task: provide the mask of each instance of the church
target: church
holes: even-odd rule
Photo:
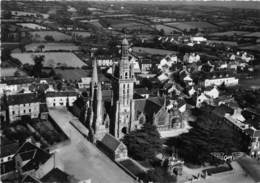
[[[82,122],[86,125],[89,130],[89,139],[94,142],[97,140],[101,140],[108,132],[118,139],[123,138],[125,134],[136,129],[141,128],[144,123],[149,122],[155,125],[159,131],[163,131],[173,129],[182,128],[181,113],[176,106],[169,108],[169,104],[172,106],[173,100],[168,97],[157,96],[146,98],[134,97],[136,94],[134,90],[135,77],[134,68],[134,63],[131,61],[129,51],[129,44],[126,38],[122,40],[121,47],[121,57],[118,63],[113,63],[112,72],[110,79],[112,86],[111,96],[109,100],[104,100],[104,96],[106,92],[102,89],[102,85],[98,78],[97,63],[95,59],[93,59],[92,68],[92,74],[91,83],[88,96],[80,100],[75,101],[74,108],[78,109],[73,111],[74,115],[78,116]]]

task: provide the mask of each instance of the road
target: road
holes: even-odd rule
[[[63,164],[63,170],[69,174],[74,175],[76,179],[83,180],[91,179],[92,183],[131,183],[135,182],[132,177],[127,174],[121,169],[111,160],[88,141],[69,123],[70,120],[79,121],[69,112],[64,108],[60,109],[49,109],[49,113],[50,115],[64,132],[70,138],[71,142],[70,144],[60,149],[56,152],[55,157],[58,164]]]

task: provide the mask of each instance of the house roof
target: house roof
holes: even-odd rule
[[[7,105],[15,105],[24,104],[33,103],[40,102],[40,98],[38,97],[36,93],[21,93],[13,95],[8,95],[7,100]]]
[[[44,182],[55,182],[70,183],[77,182],[76,179],[72,180],[72,176],[71,176],[65,172],[61,170],[58,168],[53,168],[51,171],[41,178],[41,181]]]
[[[40,106],[40,110],[41,114],[43,112],[48,112],[48,108],[46,103],[41,103]]]
[[[103,138],[101,141],[102,144],[111,151],[114,152],[120,144],[121,142],[115,138],[115,137],[110,134],[107,133]]]
[[[1,136],[1,147],[0,156],[1,158],[4,157],[15,154],[17,149],[18,149],[19,145],[19,143],[18,142],[12,141],[8,139],[5,137]]]
[[[223,105],[223,104],[219,106],[212,110],[212,113],[218,116],[219,117],[224,117],[226,113],[233,114],[234,112],[234,110],[226,105]]]
[[[22,183],[43,183],[35,177],[34,177],[31,175],[28,174],[24,176],[22,180]]]
[[[148,115],[152,116],[155,112],[156,113],[160,110],[164,103],[164,98],[162,97],[150,97],[152,98],[144,99],[136,99],[134,103],[135,103],[135,119],[137,119],[139,114],[142,113],[146,114],[144,115]]]
[[[260,182],[260,176],[259,171],[260,173],[260,168],[259,164],[256,159],[252,159],[252,158],[248,156],[244,156],[242,157],[237,160],[238,162],[243,168],[255,181],[256,182]]]
[[[28,77],[24,76],[26,77],[9,77],[2,79],[2,81],[0,82],[5,83],[8,85],[13,85],[22,84],[31,83],[35,81],[36,80],[32,77]]]
[[[53,92],[51,91],[46,93],[46,97],[59,97],[72,96],[76,96],[79,94],[77,92],[73,91],[65,91]]]
[[[41,164],[45,162],[49,159],[51,155],[47,152],[38,147],[33,144],[29,142],[26,142],[17,150],[16,155],[20,156],[20,158],[24,161],[30,160],[22,167],[23,171],[28,171],[36,168],[37,166],[37,164]]]

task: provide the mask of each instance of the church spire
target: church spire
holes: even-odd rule
[[[97,90],[97,104],[96,108],[97,106],[96,113],[97,113],[96,116],[97,117],[96,120],[96,125],[98,126],[102,125],[103,121],[103,118],[102,109],[103,104],[102,101],[103,103],[102,98],[102,92],[101,85],[99,82]]]
[[[122,58],[127,57],[128,57],[128,52],[129,44],[127,38],[126,40],[126,36],[122,41],[121,47],[122,49]]]
[[[93,59],[92,68],[92,84],[94,85],[98,83],[98,79],[97,68],[96,59]]]

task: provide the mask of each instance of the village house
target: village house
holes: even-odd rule
[[[50,154],[39,147],[39,144],[34,144],[31,139],[28,139],[20,146],[14,150],[12,150],[12,157],[7,160],[9,161],[3,162],[1,164],[1,174],[0,176],[1,180],[7,180],[10,178],[16,178],[14,177],[25,175],[26,173],[34,171],[38,169],[40,165],[47,161],[51,156]]]
[[[22,94],[8,95],[7,98],[7,106],[9,121],[12,122],[18,120],[20,120],[22,116],[29,116],[33,119],[34,118],[38,118],[40,113],[40,105],[41,101],[36,93],[20,93]]]
[[[3,93],[9,94],[13,94],[17,93],[21,91],[29,91],[29,86],[34,82],[34,78],[32,77],[10,77],[6,78],[2,78],[2,80],[0,86],[0,95],[5,94]]]
[[[19,147],[19,142],[10,140],[6,137],[5,136],[1,136],[1,142],[0,149],[1,147],[0,160],[1,164],[6,162],[10,161],[16,152],[16,151]]]
[[[77,99],[78,94],[74,91],[60,91],[58,92],[47,92],[46,95],[46,102],[48,107],[60,107],[73,106],[73,102]]]
[[[202,81],[204,87],[212,86],[217,85],[215,86],[219,86],[223,84],[228,87],[231,86],[233,86],[238,85],[239,79],[232,75],[227,73],[226,74],[224,73],[211,73],[213,74],[208,74],[208,76],[206,76],[204,81]]]
[[[99,143],[99,145],[102,150],[106,154],[113,160],[115,161],[119,161],[123,160],[128,159],[128,153],[127,148],[121,141],[117,139],[113,136],[111,134],[107,133],[102,139]]]
[[[214,87],[209,87],[204,90],[205,95],[209,97],[214,99],[218,98],[220,93],[218,89],[217,90],[217,86],[212,86]]]
[[[197,96],[196,103],[196,107],[199,108],[201,107],[203,103],[207,103],[209,100],[209,98],[203,93],[201,93],[201,94]]]
[[[100,56],[96,58],[98,68],[99,67],[100,68],[104,68],[111,67],[113,65],[113,61],[111,57],[107,57],[101,56],[103,57]]]
[[[151,59],[141,59],[139,63],[141,68],[141,73],[149,73],[152,67],[152,63]]]
[[[90,88],[91,78],[92,77],[85,77],[81,78],[81,79],[78,83],[78,87],[79,89]]]

